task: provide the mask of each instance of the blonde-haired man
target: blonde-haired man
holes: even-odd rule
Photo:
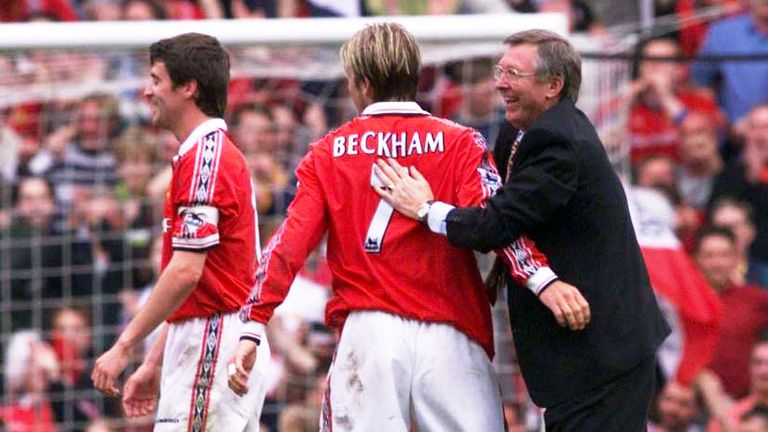
[[[326,323],[343,330],[330,372],[321,421],[321,430],[350,431],[499,431],[504,429],[499,387],[491,364],[493,345],[489,302],[472,251],[451,247],[445,238],[430,233],[426,225],[398,215],[370,189],[378,178],[372,171],[377,157],[393,157],[415,166],[439,185],[437,194],[467,204],[484,202],[500,183],[482,136],[474,130],[430,115],[415,103],[420,55],[415,39],[400,25],[380,22],[357,32],[341,49],[341,57],[348,80],[349,91],[361,115],[314,143],[297,169],[298,190],[284,223],[270,240],[257,273],[258,281],[242,317],[247,320],[236,355],[230,365],[230,387],[241,395],[248,391],[247,381],[258,342],[264,338],[264,325],[284,298],[296,273],[323,236],[328,235],[327,257],[333,276],[333,294],[326,307]],[[510,251],[510,256],[520,257],[520,276],[534,284],[549,284],[555,279],[539,255],[533,256],[522,246],[518,254]]]

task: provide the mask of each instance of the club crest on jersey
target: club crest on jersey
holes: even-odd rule
[[[369,253],[377,253],[381,251],[381,243],[379,239],[377,238],[367,238],[365,244],[365,251]]]
[[[185,211],[182,215],[182,221],[181,225],[182,229],[182,235],[187,236],[195,237],[197,235],[198,229],[202,227],[206,222],[197,214],[193,212],[189,211]]]

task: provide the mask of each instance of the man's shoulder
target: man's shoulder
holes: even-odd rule
[[[583,121],[580,115],[580,111],[569,101],[562,101],[544,112],[536,119],[526,131],[526,136],[533,133],[540,134],[546,134],[558,136],[566,139],[573,136],[573,125]]]
[[[749,14],[742,14],[731,17],[725,18],[712,24],[709,30],[709,37],[722,37],[726,33],[729,37],[738,36],[736,32],[743,32],[749,28],[752,24],[751,17]],[[732,44],[732,40],[727,43]]]

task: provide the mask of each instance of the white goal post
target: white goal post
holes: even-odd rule
[[[110,48],[146,46],[157,40],[186,32],[194,31],[215,36],[225,45],[265,45],[338,44],[351,37],[354,32],[373,22],[392,21],[401,23],[421,42],[441,42],[460,41],[464,42],[495,41],[500,43],[504,38],[517,31],[533,28],[547,29],[562,35],[567,35],[567,21],[564,15],[556,13],[512,14],[374,17],[366,18],[296,18],[182,21],[49,23],[45,22],[0,24],[0,50],[75,48]]]

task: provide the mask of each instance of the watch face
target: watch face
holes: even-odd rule
[[[417,212],[417,216],[421,219],[425,218],[427,215],[429,211],[430,207],[430,205],[426,203],[424,203],[418,208]]]

